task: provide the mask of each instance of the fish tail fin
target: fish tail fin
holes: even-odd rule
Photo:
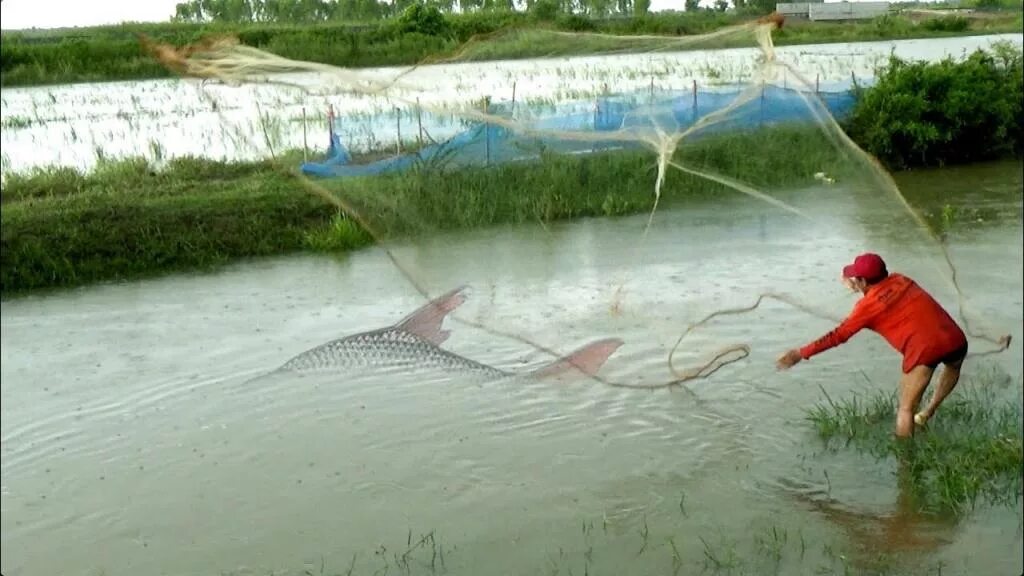
[[[445,317],[458,306],[465,302],[466,298],[463,292],[466,287],[461,286],[431,301],[408,316],[396,325],[395,328],[418,336],[436,345],[443,343],[450,335],[449,331],[441,329]]]
[[[572,353],[530,373],[531,376],[538,379],[543,378],[559,376],[574,369],[591,377],[595,376],[610,356],[623,344],[622,340],[615,338],[610,338],[592,342],[578,349]]]

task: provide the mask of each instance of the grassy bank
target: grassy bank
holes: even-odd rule
[[[808,412],[808,418],[825,444],[833,448],[848,447],[882,458],[900,458],[907,462],[915,498],[923,510],[938,513],[959,515],[981,503],[1012,505],[1020,502],[1022,486],[1022,410],[1019,396],[1015,400],[1000,399],[999,392],[1021,384],[993,371],[987,371],[966,379],[946,400],[926,428],[918,430],[912,443],[906,444],[897,441],[893,435],[897,399],[894,391],[877,392],[845,398],[827,398]]]
[[[486,34],[495,36],[466,57],[474,60],[591,54],[609,48],[604,40],[546,34],[542,31],[595,32],[622,35],[659,35],[677,37],[708,33],[755,17],[703,10],[691,13],[652,14],[638,18],[590,19],[577,15],[541,20],[525,13],[499,12],[444,16],[445,26],[429,28],[410,27],[395,19],[359,24],[329,23],[301,25],[265,24],[199,24],[179,23],[109,26],[50,33],[5,33],[0,40],[0,85],[21,86],[79,82],[160,78],[170,76],[169,72],[142,50],[136,34],[142,33],[159,42],[183,45],[209,35],[236,34],[242,43],[290,58],[350,67],[404,65],[452,56],[471,38]],[[909,38],[921,38],[1024,31],[1024,22],[1020,12],[999,12],[985,17],[943,16],[919,17],[892,15],[861,22],[828,23],[791,21],[774,35],[778,45],[824,42],[841,42]],[[731,38],[709,43],[693,43],[690,48],[716,48],[753,45],[751,40]]]
[[[157,172],[144,160],[109,161],[87,176],[69,169],[42,170],[28,175],[10,175],[2,190],[2,228],[0,232],[0,288],[4,295],[45,287],[67,287],[102,281],[138,278],[172,270],[207,269],[234,259],[307,250],[345,250],[369,244],[370,237],[329,203],[305,189],[300,178],[281,166],[294,166],[296,162],[227,163],[187,159],[173,161]],[[576,217],[633,214],[652,209],[655,171],[653,154],[640,152],[610,152],[588,156],[546,156],[539,162],[476,168],[444,173],[430,170],[317,183],[358,209],[384,238],[409,238],[418,234],[504,223],[545,222]],[[767,187],[811,182],[816,172],[830,169],[837,160],[819,132],[797,126],[710,138],[677,151],[678,159]],[[663,190],[664,202],[683,201],[736,193],[706,180],[673,171]],[[772,144],[788,140],[785,148]]]
[[[286,155],[273,161],[239,163],[177,158],[157,171],[144,159],[104,161],[90,175],[63,168],[8,175],[0,194],[3,206],[0,251],[0,290],[5,296],[37,288],[76,286],[101,281],[138,278],[173,270],[207,269],[235,259],[310,250],[344,251],[369,244],[372,236],[305,185],[310,182],[292,172],[300,158]],[[583,155],[544,154],[540,161],[440,172],[438,167],[423,166],[404,173],[317,181],[325,192],[345,201],[348,208],[371,224],[377,239],[405,239],[438,231],[511,223],[540,223],[577,217],[626,215],[649,211],[654,203],[655,160],[650,152],[620,151]],[[855,141],[894,168],[988,160],[1021,154],[1024,124],[1021,51],[996,49],[993,53],[979,52],[961,62],[909,63],[894,60],[880,72],[877,84],[861,94],[845,127]],[[687,166],[708,169],[765,191],[811,183],[818,171],[842,178],[846,165],[817,126],[776,126],[685,141],[675,157]],[[720,184],[673,170],[663,189],[664,203],[737,194]]]

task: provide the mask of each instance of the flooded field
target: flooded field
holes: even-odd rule
[[[311,377],[267,374],[297,354],[337,337],[394,324],[425,302],[380,248],[338,257],[291,257],[242,263],[222,272],[47,293],[5,301],[2,308],[2,555],[4,576],[47,574],[533,574],[864,573],[869,565],[892,574],[1019,574],[1023,549],[1021,507],[981,503],[960,521],[890,524],[899,506],[894,463],[847,450],[823,451],[803,412],[828,395],[837,401],[863,391],[892,391],[899,374],[898,356],[877,336],[866,334],[787,373],[776,373],[773,361],[783,350],[821,336],[831,325],[779,303],[720,320],[688,337],[675,362],[693,366],[722,346],[747,342],[751,356],[708,377],[671,390],[633,390],[585,380],[566,382],[507,380],[486,382],[433,370],[362,369]],[[434,295],[466,284],[468,299],[448,320],[445,350],[509,371],[526,371],[551,360],[523,343],[466,325],[469,320],[567,352],[597,338],[618,337],[624,342],[599,373],[611,383],[650,384],[667,379],[666,356],[686,324],[722,307],[745,306],[770,289],[842,316],[854,302],[836,280],[840,267],[860,250],[875,249],[951,306],[956,304],[933,250],[910,240],[908,219],[894,218],[886,203],[838,189],[792,191],[789,200],[827,221],[809,222],[738,195],[664,210],[640,243],[646,216],[505,227],[435,236],[394,249],[397,260]],[[900,175],[900,185],[926,212],[949,214],[947,234],[971,313],[986,329],[1015,334],[1008,352],[966,364],[964,390],[983,385],[1001,399],[1021,402],[1024,243],[1020,161]],[[823,494],[861,520],[839,522],[807,501],[808,494]],[[866,552],[857,543],[887,530],[899,533]]]
[[[411,107],[396,108],[394,102],[383,98],[338,95],[325,85],[319,94],[310,95],[278,86],[254,85],[233,88],[176,79],[3,89],[0,117],[3,172],[24,171],[36,166],[65,165],[87,169],[103,159],[142,155],[157,163],[172,156],[197,155],[220,159],[250,159],[267,157],[282,150],[308,148],[312,154],[327,147],[326,112],[333,105],[343,142],[355,152],[393,148],[398,140],[408,141],[423,138],[443,139],[463,129],[458,119],[417,115]],[[719,86],[750,81],[759,54],[752,48],[617,56],[561,58],[424,66],[403,77],[408,84],[429,88],[422,102],[448,106],[476,105],[487,96],[494,103],[511,101],[540,108],[572,100],[585,101],[601,93],[649,90],[715,90]],[[852,82],[870,83],[875,69],[891,53],[904,58],[934,61],[950,55],[958,57],[999,40],[1021,45],[1021,34],[1007,34],[956,38],[776,47],[779,59],[791,64],[823,91],[847,90]],[[361,70],[370,78],[392,79],[407,68]],[[798,80],[784,76],[775,83],[796,88]]]

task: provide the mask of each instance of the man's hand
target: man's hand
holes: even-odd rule
[[[792,349],[783,354],[777,361],[777,368],[780,370],[788,369],[800,362],[802,359],[799,349]]]

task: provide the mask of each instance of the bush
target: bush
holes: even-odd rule
[[[561,12],[560,6],[557,0],[537,0],[528,8],[528,12],[531,17],[539,21],[554,21]]]
[[[926,29],[934,31],[949,32],[960,32],[968,29],[969,25],[969,19],[959,16],[954,16],[950,17],[944,17],[927,20],[921,25]]]
[[[450,36],[451,29],[445,17],[436,5],[417,2],[408,6],[402,13],[398,21],[400,32],[405,33],[416,33],[428,36],[437,36],[446,37]]]
[[[979,49],[960,63],[948,57],[936,63],[910,62],[891,56],[887,66],[878,71],[876,85],[861,92],[846,124],[850,136],[868,151],[893,168],[901,168],[987,160],[1021,152],[1021,134],[1024,127],[1022,80],[1022,51],[1008,44],[1000,44],[990,53]]]
[[[583,16],[575,14],[568,14],[560,17],[558,21],[558,25],[561,29],[574,32],[591,32],[596,30],[596,25],[592,20]]]

